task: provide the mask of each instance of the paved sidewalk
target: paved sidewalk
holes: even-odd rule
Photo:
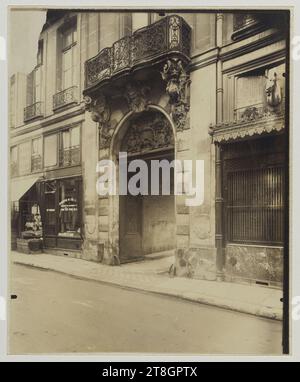
[[[282,320],[282,303],[280,299],[282,296],[282,291],[266,287],[233,283],[212,281],[199,280],[177,277],[171,277],[163,270],[167,270],[172,261],[172,257],[167,257],[156,260],[148,260],[137,263],[126,264],[119,266],[109,266],[79,259],[69,258],[47,254],[41,254],[29,255],[16,252],[12,252],[11,256],[14,263],[35,267],[58,272],[83,279],[90,280],[116,285],[125,288],[133,289],[172,296],[183,299],[259,316],[278,320]]]

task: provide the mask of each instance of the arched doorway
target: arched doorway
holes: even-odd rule
[[[174,187],[174,169],[170,164],[174,159],[174,136],[172,126],[166,117],[159,110],[150,109],[141,113],[131,115],[122,128],[119,141],[119,152],[127,152],[127,169],[130,170],[130,164],[138,159],[145,161],[147,172],[141,174],[139,166],[132,172],[127,172],[127,187],[133,179],[139,172],[141,178],[136,184],[144,190],[136,195],[130,195],[130,188],[127,195],[119,195],[119,257],[121,262],[132,261],[154,253],[169,250],[175,248],[175,210]],[[170,192],[166,195],[166,187],[163,191],[162,180],[169,176]],[[154,164],[161,164],[163,159],[166,166],[164,173],[160,168],[158,172],[153,168]],[[153,195],[153,186],[156,191]],[[145,186],[147,190],[145,195]]]

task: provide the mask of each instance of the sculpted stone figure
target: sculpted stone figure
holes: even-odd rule
[[[150,89],[149,87],[142,84],[137,83],[133,82],[129,82],[126,86],[125,91],[125,96],[127,100],[129,107],[133,112],[138,113],[143,111],[147,109],[148,99],[148,97]]]
[[[166,91],[169,96],[169,101],[171,105],[171,115],[174,122],[176,126],[177,130],[181,130],[185,128],[187,120],[187,114],[189,110],[189,89],[190,81],[189,77],[183,67],[181,59],[168,59],[161,73],[163,80],[167,82]]]
[[[265,86],[267,104],[272,107],[276,107],[277,106],[281,103],[282,99],[282,92],[279,80],[279,75],[276,70],[276,68],[272,68],[274,69],[267,70],[265,75],[266,79],[266,88]]]

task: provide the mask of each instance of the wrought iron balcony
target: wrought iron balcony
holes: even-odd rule
[[[42,102],[37,102],[24,108],[24,122],[27,122],[34,119],[43,117],[42,104]]]
[[[74,146],[72,147],[71,147],[60,150],[59,155],[59,165],[62,167],[72,166],[80,164],[80,146]]]
[[[182,17],[175,15],[170,15],[150,25],[136,31],[130,36],[125,37],[115,42],[112,47],[108,47],[102,50],[94,57],[85,62],[85,91],[98,85],[101,85],[108,80],[123,74],[128,73],[144,66],[152,65],[172,55],[178,56],[183,60],[189,62],[191,35],[191,28]]]
[[[74,104],[78,102],[78,90],[77,86],[73,86],[68,88],[53,95],[53,109],[54,111],[64,107],[67,106]]]

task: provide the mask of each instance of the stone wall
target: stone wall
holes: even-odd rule
[[[191,82],[190,93],[190,129],[177,134],[177,159],[183,159],[204,160],[204,201],[201,206],[189,207],[185,206],[185,196],[177,197],[177,213],[176,217],[177,225],[177,247],[175,267],[177,275],[211,280],[216,278],[215,237],[215,218],[214,214],[215,184],[215,174],[214,147],[207,132],[207,128],[211,122],[215,121],[216,105],[216,66],[214,64],[202,68],[192,72],[190,76]],[[193,183],[195,186],[195,176],[193,176]]]
[[[242,245],[232,244],[226,246],[226,254],[225,277],[227,281],[233,281],[239,279],[247,281],[255,281],[264,282],[273,285],[282,285],[283,277],[283,247],[274,247],[247,245]]]

